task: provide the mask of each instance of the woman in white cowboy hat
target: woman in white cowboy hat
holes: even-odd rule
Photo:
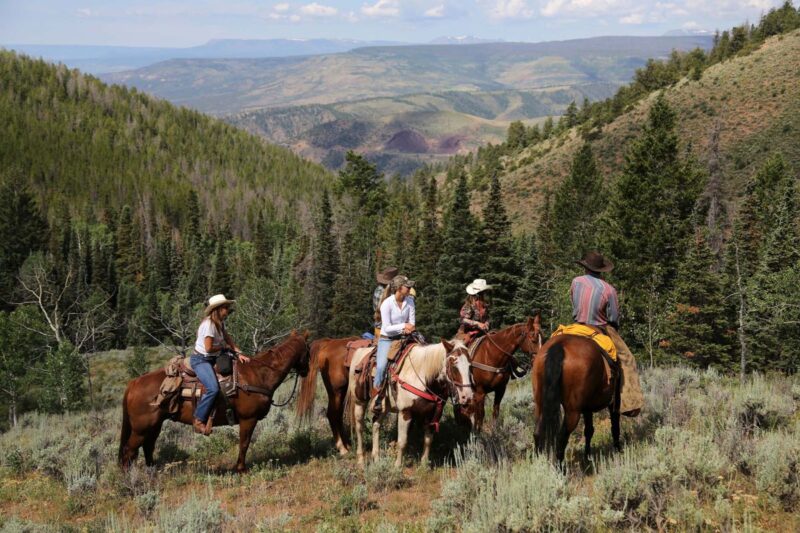
[[[489,307],[483,295],[484,291],[491,290],[493,287],[487,284],[486,279],[476,279],[465,288],[468,295],[460,311],[460,325],[457,336],[463,339],[467,345],[478,336],[482,335],[489,331]]]
[[[199,326],[194,351],[190,360],[191,367],[206,389],[199,401],[194,414],[193,427],[196,432],[206,435],[211,434],[211,425],[209,421],[209,415],[215,402],[219,387],[213,367],[220,352],[224,349],[232,350],[238,357],[239,362],[248,363],[250,358],[242,354],[237,346],[225,329],[224,322],[231,312],[231,306],[236,301],[227,299],[223,294],[218,294],[211,297],[204,311],[204,317]]]

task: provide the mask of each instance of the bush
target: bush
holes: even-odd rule
[[[767,380],[761,375],[753,375],[747,383],[735,389],[732,401],[734,416],[738,424],[749,432],[753,432],[757,429],[773,429],[785,427],[791,419],[796,409],[794,398],[786,383],[782,383],[777,379]]]
[[[785,511],[792,511],[797,509],[800,502],[800,434],[795,433],[776,433],[767,435],[756,443],[754,455],[752,459],[752,468],[759,493],[763,493],[774,502],[782,506]]]
[[[342,516],[356,516],[370,508],[367,487],[362,484],[354,486],[352,490],[344,492],[340,497],[336,505],[337,512]]]
[[[159,530],[165,533],[190,531],[221,532],[225,516],[218,501],[214,500],[199,499],[196,495],[193,495],[177,509],[170,506],[163,506],[159,508],[157,520]]]
[[[367,485],[370,490],[380,492],[388,490],[393,490],[401,488],[409,484],[409,480],[404,475],[402,470],[394,466],[394,460],[384,453],[376,461],[372,461],[367,464],[364,473]]]

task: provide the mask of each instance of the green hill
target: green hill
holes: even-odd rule
[[[84,215],[127,205],[135,206],[145,224],[163,221],[179,226],[186,216],[190,190],[198,192],[202,219],[210,220],[230,219],[235,233],[245,231],[257,212],[281,213],[291,210],[294,203],[304,200],[329,177],[323,168],[222,122],[120,86],[109,86],[88,75],[9,52],[0,52],[0,170],[20,175],[27,181],[51,215],[67,206],[72,213]]]
[[[596,101],[611,96],[620,85],[612,83],[596,83],[525,91],[467,92],[451,91],[433,94],[419,94],[367,99],[358,101],[279,108],[269,108],[232,115],[225,120],[273,142],[288,146],[301,155],[333,167],[340,165],[347,150],[356,150],[379,162],[384,171],[406,173],[422,164],[444,161],[452,154],[471,151],[488,142],[497,143],[504,139],[510,122],[516,120],[534,123],[548,116],[561,115],[570,102],[587,100]]]
[[[492,43],[475,45],[380,47],[360,48],[347,53],[290,58],[238,59],[184,59],[167,61],[136,70],[107,75],[103,79],[134,87],[177,103],[215,114],[226,114],[262,108],[359,100],[367,98],[448,91],[477,91],[481,92],[537,88],[603,82],[626,83],[636,69],[650,58],[665,57],[674,49],[685,50],[711,47],[711,37],[603,37],[539,43]]]
[[[678,114],[678,128],[680,137],[702,165],[708,165],[711,151],[711,140],[718,131],[717,145],[725,197],[734,205],[746,180],[758,170],[770,154],[778,150],[796,172],[800,167],[800,145],[796,142],[800,131],[800,30],[770,38],[759,49],[748,55],[730,59],[710,67],[696,80],[686,77],[664,91],[666,99]],[[564,135],[532,146],[505,160],[505,169],[502,179],[511,217],[517,229],[532,229],[538,219],[544,191],[554,188],[566,175],[573,156],[583,141],[576,128]],[[600,130],[589,133],[590,140],[599,165],[608,180],[620,170],[627,144],[639,134],[656,94],[652,94]]]

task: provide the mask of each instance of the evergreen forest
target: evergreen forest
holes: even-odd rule
[[[800,28],[800,13],[788,2],[755,23],[721,33],[709,55],[699,50],[648,63],[613,99],[571,107],[565,116],[536,128],[512,123],[505,144],[481,148],[476,155],[454,157],[445,167],[426,167],[407,177],[383,176],[369,160],[351,151],[337,175],[222,122],[121,87],[105,85],[90,75],[0,51],[0,339],[0,405],[8,415],[0,425],[13,426],[24,411],[64,412],[82,409],[94,403],[92,356],[99,351],[132,347],[128,370],[132,378],[146,371],[145,348],[159,345],[184,354],[192,344],[205,299],[220,292],[238,301],[228,329],[243,349],[255,354],[294,329],[309,329],[314,338],[356,335],[371,329],[375,273],[390,265],[417,281],[417,327],[431,341],[454,335],[466,284],[479,277],[496,286],[491,295],[491,327],[500,328],[541,311],[547,333],[572,319],[568,294],[571,277],[583,272],[574,262],[590,249],[602,250],[617,266],[608,278],[620,293],[622,333],[644,366],[682,363],[727,373],[775,372],[796,373],[800,368],[800,222],[798,211],[800,170],[777,151],[751,177],[735,209],[727,210],[719,189],[726,176],[698,164],[676,132],[676,112],[658,95],[640,135],[628,143],[619,174],[603,176],[588,142],[575,153],[568,176],[549,192],[535,232],[515,232],[506,211],[502,181],[504,161],[517,150],[576,129],[586,136],[624,112],[634,102],[713,65],[751,52],[768,38]],[[472,200],[477,192],[483,195],[482,209]]]

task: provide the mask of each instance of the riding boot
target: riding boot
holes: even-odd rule
[[[205,430],[204,435],[208,436],[212,433],[213,423],[213,416],[209,416],[209,417],[205,425]]]
[[[382,411],[382,403],[383,397],[382,395],[383,387],[377,388],[373,386],[370,392],[370,396],[373,400],[373,405],[372,410],[375,415],[379,415]]]
[[[207,429],[207,423],[203,423],[203,422],[196,418],[194,418],[192,424],[195,432],[200,434],[207,435],[206,431]],[[209,421],[210,423],[210,418]]]

